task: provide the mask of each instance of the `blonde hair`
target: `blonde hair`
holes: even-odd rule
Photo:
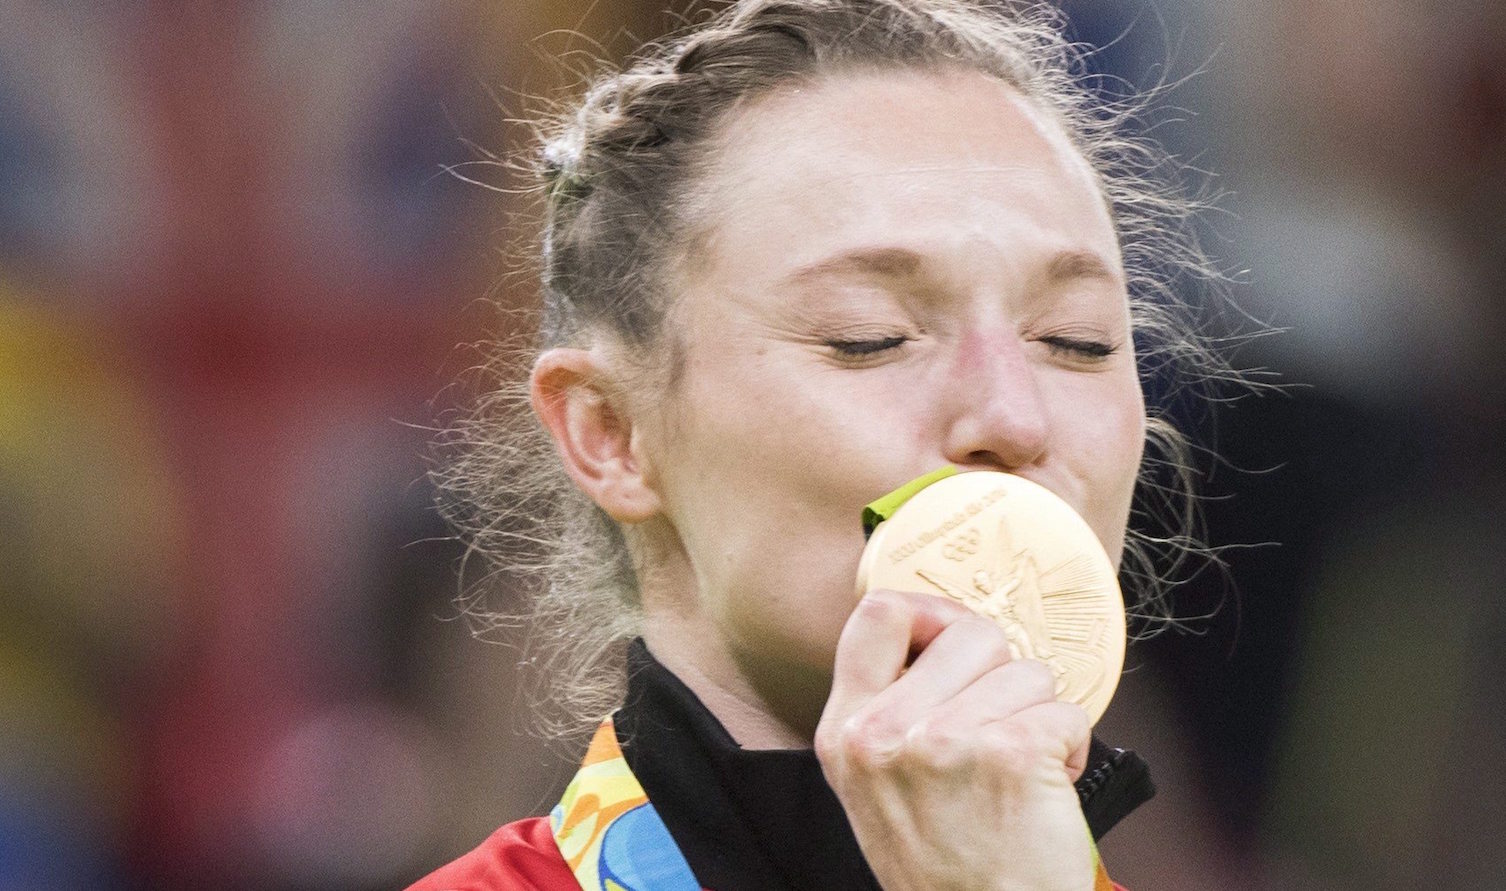
[[[639,628],[638,571],[621,529],[575,488],[562,469],[549,437],[527,409],[522,373],[538,348],[606,337],[648,367],[672,364],[676,346],[664,324],[674,298],[668,275],[696,225],[694,194],[723,123],[732,110],[777,87],[822,78],[845,70],[972,69],[1005,81],[1057,120],[1096,173],[1113,215],[1129,280],[1136,347],[1144,379],[1178,392],[1235,376],[1204,336],[1174,288],[1219,279],[1188,226],[1197,204],[1169,185],[1177,170],[1152,144],[1125,132],[1142,99],[1108,99],[1085,83],[1082,51],[1064,39],[1060,14],[1049,5],[971,0],[741,0],[704,23],[644,49],[626,68],[594,79],[580,102],[542,122],[533,177],[544,218],[537,256],[543,291],[540,343],[532,350],[497,349],[486,364],[480,403],[441,435],[440,508],[497,576],[528,588],[529,610],[489,610],[485,582],[469,587],[461,603],[483,629],[529,622],[528,654],[550,686],[535,712],[546,732],[560,733],[593,724],[620,701],[619,644]],[[1188,557],[1198,553],[1189,446],[1161,406],[1149,408],[1147,451],[1121,572],[1135,597],[1133,614],[1150,622],[1168,617],[1167,593]]]

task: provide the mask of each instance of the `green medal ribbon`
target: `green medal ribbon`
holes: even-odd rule
[[[875,528],[882,522],[886,520],[906,502],[916,494],[933,483],[959,473],[954,466],[946,465],[904,484],[865,506],[862,513],[862,522],[865,539],[870,536]]]

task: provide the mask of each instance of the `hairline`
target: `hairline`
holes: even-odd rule
[[[1113,228],[1115,253],[1126,285],[1129,279],[1118,219],[1101,170],[1096,167],[1078,143],[1068,122],[1046,102],[988,65],[964,59],[864,59],[820,60],[808,71],[794,72],[776,82],[742,95],[718,117],[707,136],[700,142],[693,167],[686,174],[682,191],[671,199],[672,210],[680,219],[681,231],[675,232],[667,251],[655,264],[654,277],[664,300],[658,328],[643,344],[629,342],[604,321],[589,326],[586,337],[603,334],[619,344],[637,368],[667,396],[676,392],[687,366],[688,344],[685,340],[682,309],[690,292],[689,282],[711,262],[721,217],[713,199],[725,193],[715,184],[732,149],[727,138],[736,121],[766,102],[777,100],[801,88],[851,77],[879,77],[909,73],[936,79],[949,73],[974,74],[989,78],[1019,95],[1028,111],[1071,151],[1071,157],[1084,168]],[[656,361],[653,352],[662,349],[664,361]]]

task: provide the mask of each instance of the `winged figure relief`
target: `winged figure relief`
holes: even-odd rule
[[[997,548],[967,580],[933,569],[917,569],[916,574],[943,594],[996,621],[1005,631],[1013,657],[1038,659],[1051,667],[1057,679],[1057,694],[1068,701],[1083,702],[1102,685],[1102,654],[1109,624],[1102,615],[1101,592],[1090,557],[1080,555],[1042,570],[1032,552],[1014,546],[1007,518],[1000,517]]]

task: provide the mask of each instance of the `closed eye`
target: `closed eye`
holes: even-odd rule
[[[1041,338],[1041,342],[1046,344],[1051,354],[1082,359],[1104,359],[1116,353],[1119,349],[1118,345],[1098,341],[1058,336]]]
[[[897,348],[910,340],[909,336],[899,335],[873,339],[828,339],[822,342],[841,355],[851,357],[865,357]]]

